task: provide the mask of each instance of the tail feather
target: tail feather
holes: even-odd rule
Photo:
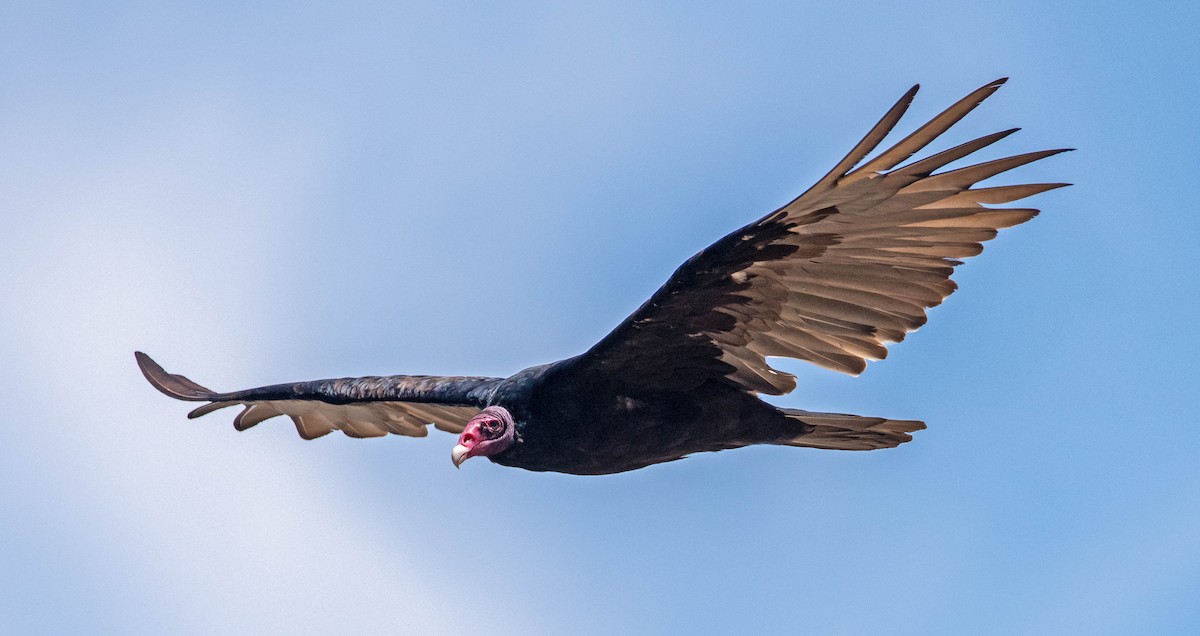
[[[788,418],[807,424],[812,430],[796,437],[778,442],[785,445],[838,450],[871,450],[895,447],[912,439],[909,433],[926,428],[924,422],[913,420],[900,420],[844,414],[812,412],[795,409],[780,409]]]

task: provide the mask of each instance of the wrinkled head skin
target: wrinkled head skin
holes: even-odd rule
[[[452,452],[453,463],[458,467],[469,458],[477,456],[490,456],[500,453],[511,446],[515,438],[515,422],[512,416],[504,407],[491,406],[486,408],[468,422]]]

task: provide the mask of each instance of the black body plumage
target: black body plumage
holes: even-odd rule
[[[689,390],[644,389],[630,391],[599,376],[585,380],[572,373],[576,358],[519,373],[499,384],[491,404],[502,406],[514,415],[517,425],[518,443],[489,459],[499,464],[536,471],[550,471],[577,474],[606,474],[632,470],[681,458],[692,453],[721,450],[799,437],[812,428],[745,392],[719,382]]]

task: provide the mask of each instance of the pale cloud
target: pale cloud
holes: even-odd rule
[[[222,337],[205,339],[201,362],[240,360],[249,365],[263,354],[245,324],[265,325],[273,310],[222,287],[254,266],[255,254],[244,247],[280,239],[279,229],[262,210],[281,209],[294,202],[313,172],[312,140],[299,140],[287,163],[258,172],[270,176],[216,195],[204,189],[208,181],[263,158],[222,158],[248,130],[195,106],[162,114],[158,131],[186,131],[191,123],[195,137],[146,134],[107,145],[105,158],[44,182],[36,195],[39,222],[2,255],[7,298],[0,322],[6,332],[5,409],[12,440],[3,449],[5,469],[18,491],[5,496],[8,513],[43,525],[48,550],[69,560],[89,591],[74,602],[101,606],[81,612],[90,627],[123,631],[138,628],[205,633],[457,633],[477,629],[471,615],[451,611],[456,594],[439,558],[421,554],[420,539],[397,540],[396,532],[357,510],[344,494],[355,487],[336,462],[288,453],[290,449],[183,424],[181,405],[156,395],[140,377],[132,360],[133,349],[170,343],[179,351],[198,351],[189,334],[217,330]],[[0,617],[13,629],[62,625],[65,616],[41,615],[37,605],[27,602]],[[204,228],[214,222],[237,228],[237,241],[220,240]],[[204,271],[188,266],[194,249],[223,252],[227,258],[204,258]],[[23,594],[44,595],[60,585],[39,589],[15,580]]]

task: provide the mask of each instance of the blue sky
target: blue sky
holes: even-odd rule
[[[1194,3],[973,2],[901,3],[596,3],[472,3],[297,5],[283,11],[234,3],[6,3],[0,9],[0,292],[0,419],[7,435],[0,447],[0,631],[143,633],[896,633],[1200,633],[1200,441],[1194,411],[1200,186],[1198,13]],[[1032,200],[1043,216],[1004,234],[956,274],[962,290],[931,314],[930,323],[857,379],[785,361],[801,384],[781,405],[927,420],[929,429],[900,449],[862,454],[751,447],[603,479],[535,474],[474,462],[455,472],[448,458],[453,438],[303,441],[281,420],[238,435],[224,414],[187,422],[185,406],[153,392],[132,364],[135,348],[217,390],[318,377],[388,373],[504,374],[583,351],[634,308],[686,258],[726,232],[784,203],[821,177],[911,83],[923,83],[905,132],[970,90],[1001,75],[1014,79],[941,143],[1024,126],[989,156],[1070,145],[1081,150],[1022,169],[1014,179],[1076,183]]]

